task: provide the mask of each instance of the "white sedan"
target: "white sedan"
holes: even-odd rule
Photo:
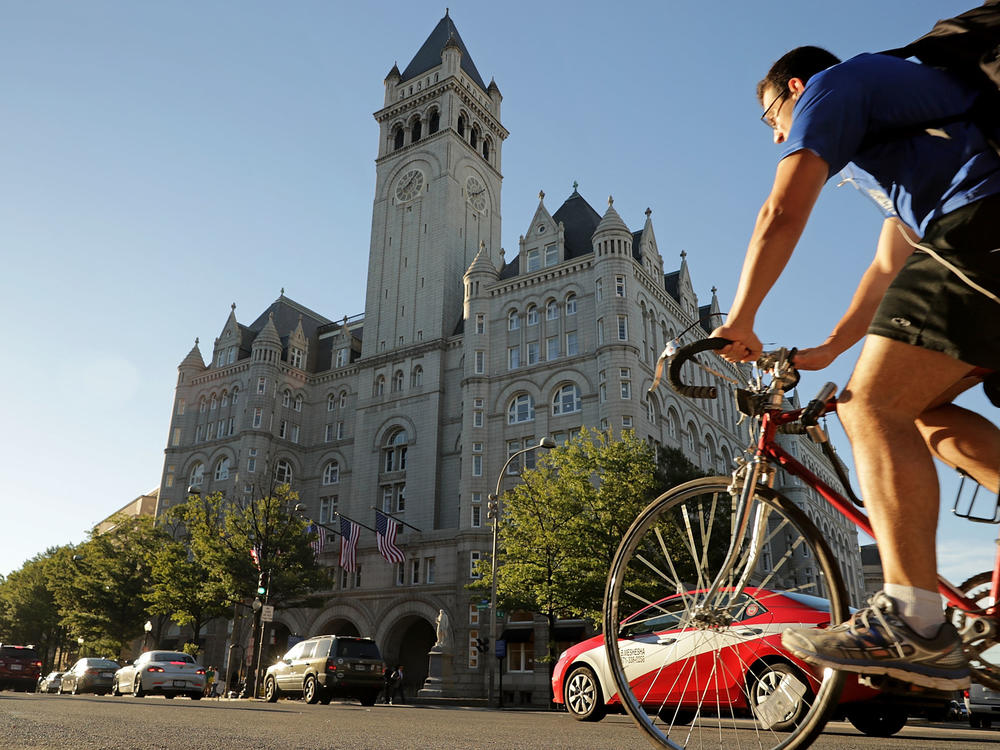
[[[182,652],[157,650],[144,652],[132,663],[121,668],[115,673],[111,692],[117,696],[127,692],[137,697],[143,697],[149,694],[161,694],[167,698],[173,698],[178,695],[188,695],[193,701],[202,698],[205,686],[205,668],[198,664],[192,656]]]

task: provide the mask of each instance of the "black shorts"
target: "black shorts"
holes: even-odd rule
[[[917,250],[908,259],[886,292],[867,332],[945,354],[976,367],[1000,371],[1000,303],[971,287],[953,271],[926,252]],[[1000,297],[1000,195],[994,195],[963,207],[934,221],[929,225],[922,241],[978,285]]]

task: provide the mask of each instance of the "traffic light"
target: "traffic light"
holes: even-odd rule
[[[489,643],[489,638],[476,638],[477,643],[476,648],[479,653],[484,653],[487,651]]]
[[[266,595],[267,591],[267,588],[264,571],[259,573],[257,588],[257,594],[261,596]]]
[[[488,497],[487,510],[487,518],[492,519],[496,519],[498,515],[498,497],[494,494],[491,493]]]

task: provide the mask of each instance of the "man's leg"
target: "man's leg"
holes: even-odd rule
[[[937,587],[936,534],[938,515],[938,480],[931,453],[917,424],[917,419],[968,373],[972,366],[942,354],[878,336],[868,336],[854,372],[838,404],[838,413],[851,442],[862,496],[878,542],[886,582],[935,591]]]
[[[937,458],[951,466],[962,470],[991,492],[1000,494],[1000,429],[983,416],[950,403],[926,410],[917,420],[917,426],[930,449]]]
[[[969,684],[969,670],[955,629],[943,621],[943,612],[937,595],[936,534],[938,511],[938,482],[931,453],[915,421],[930,407],[935,406],[972,368],[946,355],[870,334],[849,383],[838,402],[838,411],[852,444],[862,495],[878,542],[886,582],[892,596],[881,593],[872,598],[871,606],[858,612],[847,623],[828,629],[791,629],[783,635],[783,644],[799,657],[817,664],[872,674],[884,674],[942,690],[962,689]],[[904,619],[906,614],[917,614],[912,623]]]

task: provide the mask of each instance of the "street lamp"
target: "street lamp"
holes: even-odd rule
[[[143,646],[143,651],[148,650],[148,640],[153,627],[151,620],[147,620],[144,625],[144,630],[145,632]]]
[[[77,640],[78,646],[78,659],[82,658],[84,639],[81,635]]]
[[[496,596],[497,586],[498,560],[497,556],[498,536],[498,524],[502,509],[500,504],[501,486],[506,470],[511,463],[522,454],[542,448],[551,449],[557,445],[549,435],[540,439],[537,445],[528,446],[510,455],[502,467],[497,480],[496,491],[488,497],[488,511],[493,521],[492,538],[491,571],[490,622],[490,643],[495,653],[497,638]],[[488,705],[492,706],[497,659],[489,659]]]

